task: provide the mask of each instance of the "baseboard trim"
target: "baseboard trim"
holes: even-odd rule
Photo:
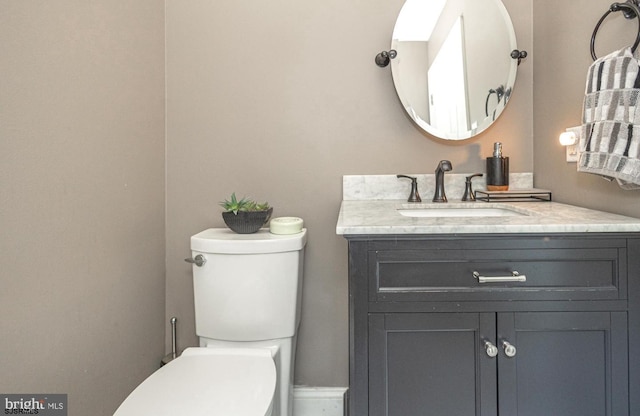
[[[345,416],[345,394],[348,388],[342,387],[317,387],[295,386],[293,392],[293,416]]]

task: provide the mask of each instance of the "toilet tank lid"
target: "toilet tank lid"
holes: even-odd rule
[[[227,228],[212,228],[203,231],[191,237],[191,249],[198,252],[207,253],[232,254],[260,254],[293,251],[298,251],[305,247],[307,239],[307,231],[304,227],[301,232],[296,234],[280,235],[270,233],[268,230],[264,229],[252,234],[239,234],[234,232]]]

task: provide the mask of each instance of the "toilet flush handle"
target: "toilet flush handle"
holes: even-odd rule
[[[193,258],[188,258],[184,259],[186,262],[194,264],[199,267],[201,267],[206,263],[206,259],[202,254],[198,254]]]

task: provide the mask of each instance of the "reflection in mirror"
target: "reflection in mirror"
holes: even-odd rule
[[[439,131],[449,131],[457,137],[465,134],[469,127],[467,93],[465,71],[462,16],[460,16],[450,31],[427,72],[427,83],[429,111],[425,115],[432,127]],[[440,81],[444,79],[450,80],[445,84]]]
[[[511,58],[511,53],[516,47],[515,33],[507,11],[500,0],[406,0],[395,25],[391,47],[398,54],[391,62],[391,69],[397,93],[406,111],[416,124],[430,134],[443,139],[459,140],[472,137],[488,128],[498,117],[504,109],[510,97],[515,81],[518,60]]]

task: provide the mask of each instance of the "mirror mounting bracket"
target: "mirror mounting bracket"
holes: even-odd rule
[[[380,67],[385,67],[389,65],[390,61],[390,59],[394,59],[397,55],[397,51],[392,49],[388,51],[383,51],[376,55],[375,60],[376,65]]]
[[[527,52],[523,50],[522,51],[515,49],[511,52],[511,54],[510,55],[512,59],[517,59],[518,62],[517,62],[519,66],[521,64],[521,60],[527,57]]]

